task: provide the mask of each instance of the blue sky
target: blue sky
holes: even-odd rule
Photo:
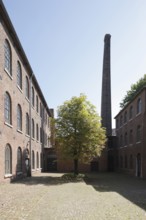
[[[112,119],[117,114],[120,109],[119,104],[130,87],[134,83],[146,73],[146,0],[121,0],[123,1],[112,0],[30,0],[21,1],[15,0],[3,0],[8,13],[25,52],[29,60],[49,107],[55,109],[65,101],[69,99],[73,96],[78,96],[82,93],[86,94],[88,98],[97,108],[97,111],[100,115],[101,101],[101,88],[104,40],[104,36],[107,32],[111,34],[111,74],[112,96]],[[113,127],[116,126],[113,119]]]

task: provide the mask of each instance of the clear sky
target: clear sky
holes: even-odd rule
[[[82,93],[86,94],[91,103],[95,105],[99,114],[101,106],[101,91],[104,37],[106,33],[111,34],[111,74],[112,96],[112,119],[120,110],[119,104],[132,84],[134,83],[146,73],[146,0],[124,0],[120,1],[116,0],[27,0],[23,1],[13,0],[3,0],[8,13],[25,52],[29,60],[49,107],[55,109],[65,101],[69,99],[73,96],[78,96]],[[116,126],[113,119],[113,127]]]

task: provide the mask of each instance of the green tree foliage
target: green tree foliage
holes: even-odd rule
[[[94,156],[100,155],[105,143],[106,136],[105,135],[105,130],[101,127],[100,118],[96,112],[95,108],[87,99],[85,95],[82,94],[78,97],[73,97],[71,100],[64,102],[64,104],[58,107],[58,117],[56,120],[56,141],[59,149],[64,157],[65,158],[74,160],[74,173],[78,175],[78,161],[86,163],[90,162]]]
[[[136,82],[137,83],[131,85],[131,89],[128,91],[127,92],[127,93],[124,98],[120,104],[121,109],[122,108],[126,106],[134,97],[145,85],[146,87],[146,74],[142,77],[144,78],[142,78]]]

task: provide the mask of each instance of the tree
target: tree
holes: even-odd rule
[[[74,160],[74,174],[78,174],[78,161],[85,163],[90,162],[94,156],[100,156],[101,152],[104,147],[105,141],[105,130],[101,127],[100,118],[96,112],[95,107],[89,102],[84,94],[82,94],[78,97],[71,98],[71,100],[64,102],[64,104],[58,107],[58,117],[56,120],[56,139],[59,146],[59,149],[65,158]]]
[[[131,85],[131,87],[129,91],[127,91],[127,93],[120,104],[121,109],[122,108],[126,106],[135,96],[145,85],[146,87],[146,74],[142,77],[144,78],[139,79],[136,83]]]

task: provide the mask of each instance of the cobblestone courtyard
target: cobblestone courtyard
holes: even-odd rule
[[[7,184],[0,184],[0,220],[52,220],[125,220],[146,220],[146,181],[123,175],[110,173],[88,174],[88,178],[81,182],[67,182],[61,179],[61,174],[51,174],[46,173],[35,175],[31,178],[27,178],[18,182]]]

